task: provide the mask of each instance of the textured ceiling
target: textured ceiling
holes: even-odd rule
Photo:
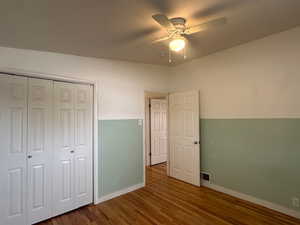
[[[300,0],[295,0],[2,0],[0,4],[0,46],[47,51],[91,57],[115,59],[155,64],[169,65],[167,43],[151,44],[151,40],[164,36],[166,32],[150,17],[155,13],[165,13],[169,18],[181,16],[187,19],[187,24],[190,26],[223,16],[227,17],[228,23],[224,26],[192,35],[187,48],[187,59],[183,60],[182,55],[173,54],[173,65],[177,64],[256,39],[300,25]]]

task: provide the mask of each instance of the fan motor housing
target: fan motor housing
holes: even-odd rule
[[[185,19],[181,17],[174,17],[176,18],[171,18],[170,20],[174,26],[178,29],[184,29],[185,27],[186,19]]]

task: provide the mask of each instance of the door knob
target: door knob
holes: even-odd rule
[[[70,153],[74,153],[74,150],[71,150]]]
[[[32,155],[28,155],[28,157],[27,155],[28,159],[32,158]]]
[[[197,141],[194,142],[195,146],[196,145],[200,143]]]

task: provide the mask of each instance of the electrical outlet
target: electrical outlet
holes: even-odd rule
[[[292,198],[292,203],[293,207],[299,208],[300,207],[300,203],[299,198],[295,197]]]

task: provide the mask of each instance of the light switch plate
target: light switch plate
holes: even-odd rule
[[[294,207],[299,208],[300,206],[299,198],[295,197],[292,198],[292,203]]]
[[[143,125],[143,123],[142,119],[139,119],[138,121],[138,125],[141,126]]]

